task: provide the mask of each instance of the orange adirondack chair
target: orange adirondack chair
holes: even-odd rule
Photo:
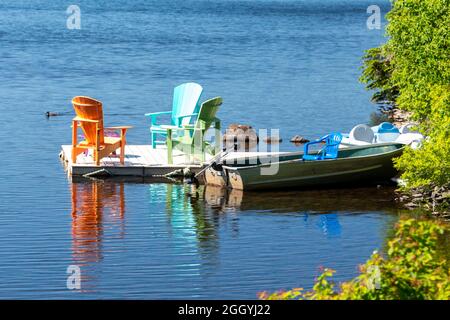
[[[94,152],[94,160],[97,166],[100,164],[100,159],[109,155],[120,148],[120,163],[124,165],[124,157],[126,141],[125,137],[127,129],[132,128],[131,126],[121,126],[105,128],[103,124],[103,111],[101,102],[92,98],[83,96],[77,96],[72,99],[72,103],[76,113],[76,117],[72,120],[72,162],[76,164],[76,159],[78,155],[87,149],[92,149]],[[120,137],[109,137],[104,134],[105,130],[120,130]],[[78,126],[80,126],[85,136],[85,140],[78,143],[77,138]]]

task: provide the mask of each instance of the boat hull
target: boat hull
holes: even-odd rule
[[[223,166],[223,172],[207,172],[205,176],[207,183],[243,190],[279,189],[282,188],[301,188],[343,185],[366,185],[388,181],[397,174],[392,159],[400,155],[405,147],[397,144],[391,144],[383,146],[354,148],[347,152],[351,156],[330,160],[313,161],[293,160],[283,161],[263,165],[235,167]],[[269,175],[263,174],[264,170],[269,172],[268,167],[278,165],[278,169],[275,174]],[[207,176],[213,176],[214,180],[210,178]]]

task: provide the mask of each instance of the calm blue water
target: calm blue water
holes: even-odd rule
[[[182,186],[144,183],[70,183],[58,159],[60,145],[70,143],[71,98],[76,95],[89,95],[104,101],[106,123],[134,125],[127,138],[130,144],[149,143],[148,124],[142,115],[147,112],[170,110],[173,87],[185,81],[196,81],[204,86],[204,99],[219,95],[225,100],[219,115],[225,127],[232,122],[248,123],[257,128],[278,128],[285,141],[297,133],[312,139],[332,130],[347,131],[355,124],[365,122],[374,108],[369,102],[370,95],[358,81],[360,60],[364,50],[384,42],[383,30],[368,30],[366,9],[371,4],[379,4],[384,15],[389,9],[388,0],[220,1],[75,1],[81,9],[81,30],[67,30],[66,25],[68,1],[0,1],[0,96],[2,156],[0,162],[0,298],[255,298],[258,291],[310,286],[322,265],[338,269],[337,280],[345,280],[357,274],[357,265],[367,259],[373,250],[382,246],[397,217],[390,190],[364,190],[225,195],[215,190],[202,189],[194,193]],[[67,267],[73,264],[81,266],[82,291],[71,291],[66,288]],[[46,120],[45,111],[61,112],[62,116]],[[296,148],[284,142],[280,147],[287,150]]]

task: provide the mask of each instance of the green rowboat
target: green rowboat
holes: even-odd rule
[[[289,188],[298,188],[347,185],[368,185],[388,181],[398,173],[393,166],[393,158],[400,156],[404,149],[405,145],[394,143],[385,143],[367,146],[357,146],[339,150],[337,159],[310,161],[304,161],[300,153],[286,153],[272,159],[264,158],[258,159],[257,164],[253,165],[242,164],[238,165],[224,163],[222,166],[214,166],[205,171],[205,179],[207,184],[243,190],[255,190]]]

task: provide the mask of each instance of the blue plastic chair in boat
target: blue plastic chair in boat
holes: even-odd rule
[[[167,137],[167,129],[160,127],[167,124],[159,124],[157,121],[158,116],[171,114],[171,126],[176,126],[182,128],[183,125],[191,124],[191,120],[196,119],[196,118],[200,105],[200,99],[203,89],[198,83],[185,83],[175,87],[174,92],[172,110],[168,111],[149,113],[144,115],[151,118],[151,125],[150,129],[152,141],[152,147],[155,148],[157,144],[164,144],[167,140],[157,140],[158,135],[165,137]]]
[[[318,140],[313,141],[305,144],[304,149],[304,154],[302,159],[305,160],[312,160],[312,161],[316,160],[333,159],[337,158],[339,146],[342,140],[342,134],[338,133],[331,133]],[[322,149],[317,152],[317,154],[309,154],[309,146],[315,144],[323,143],[324,141],[326,144]]]

